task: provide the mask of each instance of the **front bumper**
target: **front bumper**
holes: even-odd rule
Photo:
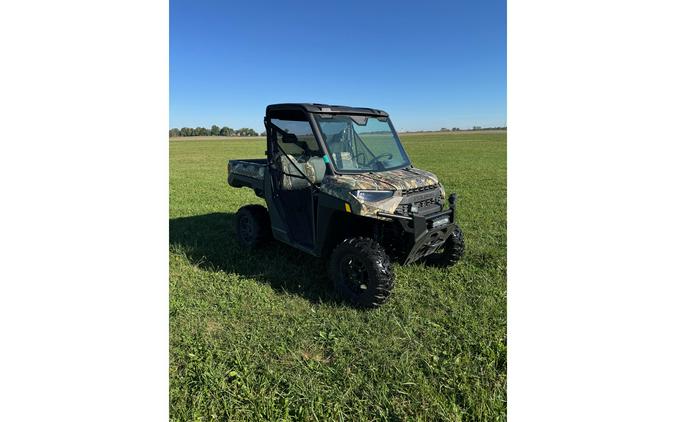
[[[455,223],[455,210],[456,196],[453,192],[449,197],[448,203],[449,207],[445,210],[429,214],[424,214],[414,213],[408,216],[385,213],[379,213],[380,216],[391,218],[397,220],[401,223],[403,229],[412,239],[411,246],[403,261],[404,265],[418,260],[437,251],[445,243],[452,233],[457,227]]]

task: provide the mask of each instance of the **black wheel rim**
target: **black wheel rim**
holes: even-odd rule
[[[360,294],[366,291],[368,287],[368,274],[366,266],[362,259],[353,255],[348,255],[343,257],[340,263],[340,268],[341,274],[346,286],[355,294]]]
[[[244,215],[240,217],[239,226],[239,230],[240,236],[243,241],[248,244],[252,242],[253,236],[253,225],[251,220],[248,215]]]

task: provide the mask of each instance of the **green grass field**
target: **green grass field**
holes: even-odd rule
[[[458,221],[466,236],[466,256],[453,268],[432,268],[417,264],[395,267],[397,283],[389,302],[379,309],[366,311],[350,308],[335,298],[323,262],[277,242],[251,255],[238,250],[232,225],[234,214],[241,205],[263,202],[247,189],[233,189],[226,184],[228,159],[263,157],[265,147],[263,139],[170,140],[170,414],[172,420],[346,420],[506,420],[506,133],[463,133],[401,135],[413,163],[438,175],[448,192],[458,192]]]

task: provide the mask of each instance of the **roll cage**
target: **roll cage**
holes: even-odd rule
[[[267,106],[264,121],[267,135],[268,159],[268,164],[272,164],[273,156],[272,152],[278,150],[288,158],[288,153],[278,144],[279,134],[282,138],[287,137],[289,143],[294,143],[304,149],[301,141],[293,140],[286,131],[271,122],[274,119],[300,121],[308,122],[326,165],[327,173],[336,175],[362,173],[366,171],[348,171],[336,169],[326,144],[327,140],[324,137],[315,118],[315,115],[359,115],[378,118],[389,117],[388,113],[377,109],[352,107],[311,103],[284,103]],[[300,177],[309,180],[291,160],[292,165],[299,172],[300,176],[284,173],[291,177]],[[375,155],[362,140],[362,144],[371,154]],[[390,170],[407,167],[412,164],[407,164]],[[390,120],[389,125],[394,129]]]

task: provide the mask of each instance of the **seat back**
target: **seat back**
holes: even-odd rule
[[[338,152],[333,154],[333,158],[339,167],[343,169],[356,169],[357,167],[353,160],[353,158],[350,152]]]
[[[307,179],[314,184],[320,184],[325,176],[326,166],[322,158],[316,157],[312,157],[306,162],[301,162],[291,155],[287,157],[283,155],[280,157],[282,170],[284,174],[282,178],[282,187],[286,190],[299,190],[309,187],[310,184]],[[308,177],[306,179],[302,175]]]
[[[316,157],[311,157],[304,165],[305,169],[305,173],[312,183],[317,184],[321,184],[325,175],[326,165],[322,158]]]
[[[286,190],[297,190],[305,188],[309,186],[309,182],[301,175],[305,173],[300,173],[298,169],[302,170],[305,165],[300,163],[291,155],[287,156],[283,155],[280,157],[282,173],[284,173],[282,177],[282,188]],[[292,160],[293,164],[290,164]]]

